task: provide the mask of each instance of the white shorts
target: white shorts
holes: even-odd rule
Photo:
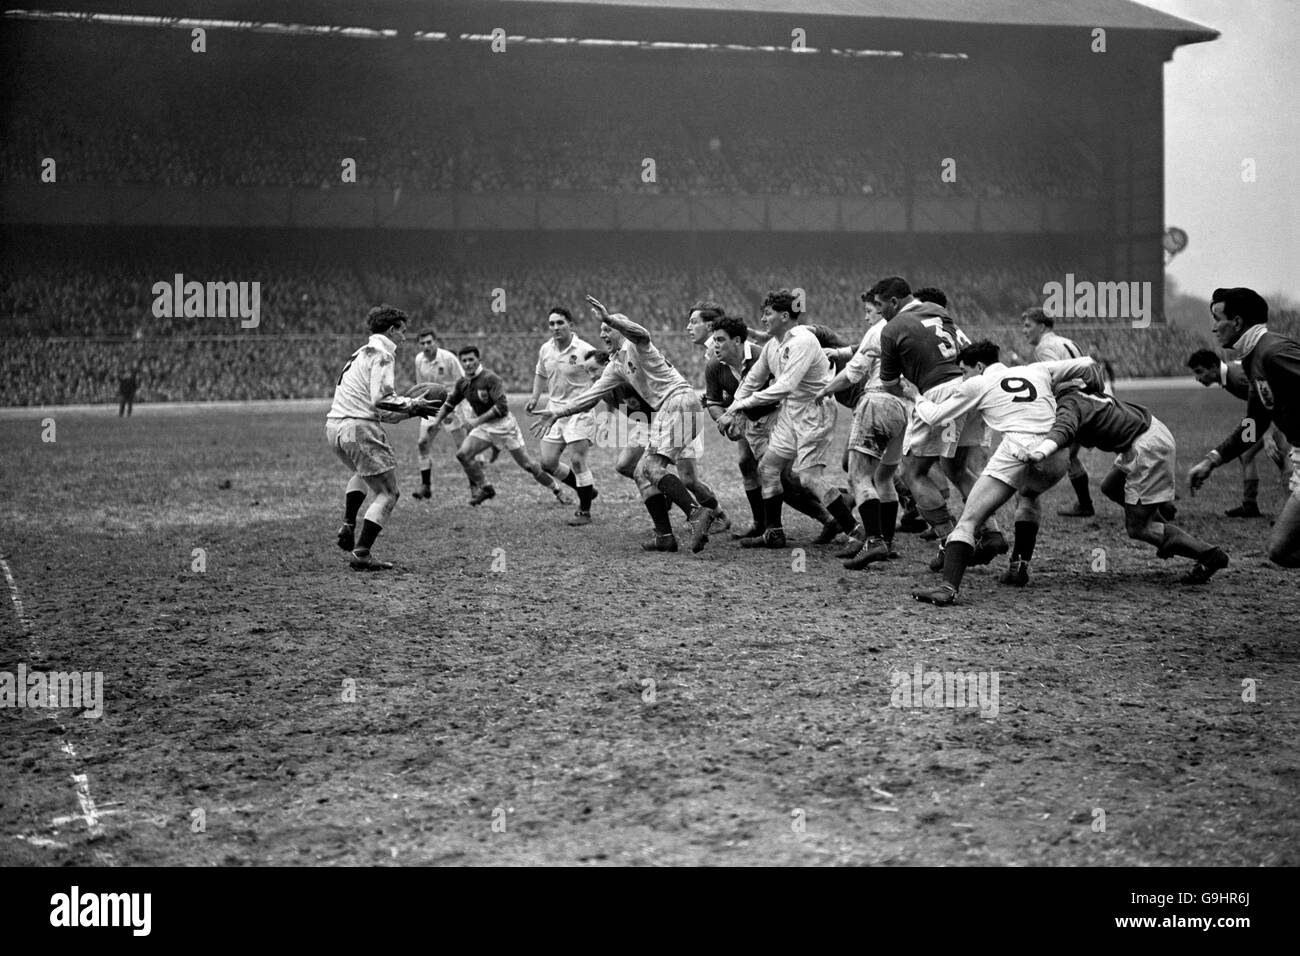
[[[500,450],[513,451],[524,447],[524,436],[512,413],[502,418],[478,425],[470,431],[469,436],[483,441]]]
[[[653,416],[649,425],[646,449],[648,454],[658,454],[672,461],[684,456],[686,449],[694,447],[697,458],[702,450],[702,444],[695,444],[706,415],[694,389],[683,388],[667,397]]]
[[[901,461],[903,444],[909,417],[907,409],[898,397],[883,391],[868,391],[862,396],[854,410],[848,445],[848,449],[879,459],[883,465],[896,465]]]
[[[1124,497],[1125,505],[1139,505],[1156,504],[1175,500],[1176,448],[1173,436],[1162,422],[1153,416],[1150,427],[1137,438],[1129,450],[1117,456],[1113,466],[1126,474]]]
[[[793,462],[794,471],[803,471],[816,467],[826,467],[830,462],[836,418],[836,403],[829,401],[819,404],[812,402],[792,403],[788,401],[781,406],[769,438],[766,454]]]
[[[594,412],[589,411],[559,419],[555,422],[541,440],[545,442],[568,444],[579,441],[593,441],[596,434],[596,417]]]
[[[755,420],[744,417],[744,423],[742,429],[742,439],[748,445],[755,460],[760,460],[766,452],[775,422],[779,412],[774,412]]]
[[[980,475],[994,478],[1018,490],[1028,481],[1032,466],[1027,462],[1021,460],[1012,453],[1016,450],[1033,450],[1046,439],[1047,433],[1027,433],[1005,432],[995,451],[990,456]]]
[[[397,467],[397,460],[380,422],[361,419],[327,419],[326,438],[338,457],[359,476],[368,477],[382,474]]]
[[[959,448],[987,445],[986,428],[981,414],[974,410],[945,423],[930,425],[921,420],[913,408],[903,445],[903,454],[919,457],[931,457],[954,458]],[[962,383],[960,378],[930,388],[922,397],[931,402],[942,402]]]
[[[647,448],[650,436],[650,425],[638,416],[627,420],[627,439],[623,447],[634,447]],[[690,443],[681,450],[677,457],[678,459],[697,460],[703,456],[703,444],[702,435],[697,435]]]

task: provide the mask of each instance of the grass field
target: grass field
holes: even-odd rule
[[[55,442],[42,441],[44,411],[3,419],[3,553],[13,584],[0,616],[0,670],[103,672],[103,717],[28,708],[0,710],[0,863],[57,864],[1133,864],[1300,865],[1297,577],[1264,560],[1269,521],[1223,518],[1241,490],[1236,465],[1221,470],[1198,498],[1186,498],[1184,472],[1242,412],[1218,389],[1131,393],[1169,424],[1179,442],[1183,524],[1231,553],[1233,564],[1204,589],[1176,585],[1187,561],[1164,562],[1123,536],[1120,510],[1104,501],[1094,521],[1055,518],[1070,491],[1053,491],[1029,589],[999,587],[1002,563],[968,574],[963,605],[942,610],[911,601],[933,547],[900,535],[905,560],[855,574],[809,541],[816,528],[800,515],[789,519],[792,551],[744,552],[722,534],[699,555],[641,553],[647,517],[606,449],[593,455],[600,493],[593,526],[567,528],[569,513],[504,457],[493,468],[499,497],[475,510],[447,445],[439,445],[433,502],[414,501],[414,424],[392,427],[405,493],[375,553],[400,563],[391,575],[351,573],[334,543],[346,476],[323,442],[323,410],[138,410],[128,421],[109,411],[54,413]],[[959,708],[891,706],[891,675],[920,667],[999,675],[997,716]],[[703,472],[737,520],[747,517],[730,446],[710,434]],[[1283,500],[1275,469],[1262,462],[1262,506],[1271,514]],[[1089,454],[1093,477],[1104,475],[1110,456]]]

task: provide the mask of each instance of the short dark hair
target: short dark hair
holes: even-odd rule
[[[940,289],[933,287],[926,287],[917,290],[913,293],[915,297],[921,301],[937,304],[942,308],[946,309],[948,305],[948,300],[946,294]]]
[[[782,288],[778,290],[772,290],[767,293],[762,304],[763,308],[770,308],[775,312],[785,312],[796,318],[803,313],[795,307],[796,296],[789,288]]]
[[[1208,369],[1217,368],[1221,360],[1219,356],[1211,350],[1207,349],[1199,349],[1191,354],[1187,362],[1187,367],[1192,369],[1203,368]]]
[[[960,364],[972,367],[979,363],[990,365],[999,361],[1000,351],[999,346],[990,340],[982,339],[963,348],[957,355],[957,359]]]
[[[1028,319],[1049,329],[1054,329],[1054,318],[1047,314],[1043,308],[1039,307],[1032,307],[1025,309],[1022,313],[1022,319]]]
[[[609,361],[609,351],[602,349],[598,350],[589,350],[584,356],[583,360],[593,359],[601,366],[606,366]]]
[[[459,357],[469,354],[473,354],[476,358],[481,358],[481,353],[477,346],[471,345],[466,345],[457,351],[458,358]]]
[[[432,329],[427,328],[420,331],[417,337],[417,340],[426,336],[430,336],[436,340],[438,339],[438,335],[436,331]]]
[[[748,338],[748,328],[744,319],[734,316],[722,316],[711,325],[714,333],[720,332],[732,339],[739,338],[744,339]]]
[[[1224,311],[1227,318],[1242,317],[1247,327],[1259,324],[1266,324],[1268,320],[1268,306],[1266,300],[1255,291],[1245,287],[1233,287],[1231,288],[1215,288],[1211,298],[1211,306],[1222,301],[1224,305]]]
[[[904,299],[912,296],[912,291],[908,282],[900,276],[888,276],[879,280],[868,290],[867,295],[873,298],[883,300],[893,298]]]
[[[697,311],[702,312],[701,316],[702,320],[711,325],[720,319],[726,316],[725,310],[719,303],[709,300],[701,300],[694,303],[688,312],[688,316]]]
[[[385,304],[381,304],[369,310],[367,317],[367,327],[372,334],[384,334],[395,326],[409,322],[409,315],[403,310]]]
[[[548,318],[552,314],[557,314],[562,315],[569,324],[573,324],[573,319],[570,311],[563,307],[555,306],[549,309],[547,314]]]

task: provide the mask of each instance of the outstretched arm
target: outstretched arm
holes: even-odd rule
[[[650,342],[650,336],[648,330],[619,313],[612,313],[598,300],[588,294],[586,298],[587,303],[599,316],[603,321],[621,333],[624,337],[638,345],[642,345]]]

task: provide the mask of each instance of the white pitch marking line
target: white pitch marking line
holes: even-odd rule
[[[89,787],[88,775],[84,773],[72,773],[71,777],[82,814],[68,819],[85,819],[90,836],[98,838],[104,834]],[[40,658],[33,630],[25,615],[24,605],[13,574],[4,556],[0,554],[0,569],[4,574],[21,633],[26,635],[33,660]],[[46,716],[60,727],[62,744],[60,749],[75,765],[80,763],[80,759],[74,747],[68,739],[67,729],[59,718],[55,709],[46,707]],[[115,865],[111,854],[103,851],[96,851],[96,856],[109,866]]]

